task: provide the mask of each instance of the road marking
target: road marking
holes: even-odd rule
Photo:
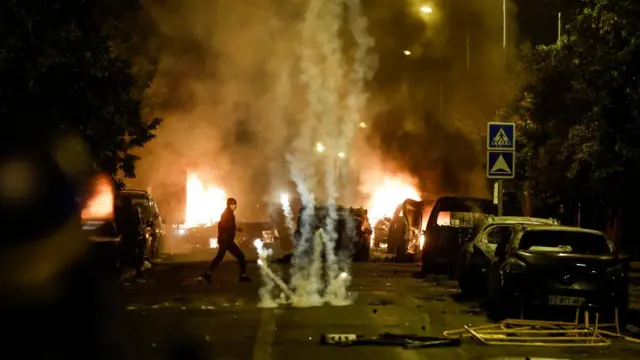
[[[276,309],[263,309],[262,312],[256,340],[254,346],[252,360],[271,360],[272,345],[274,340],[276,321]]]

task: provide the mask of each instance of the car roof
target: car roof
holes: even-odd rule
[[[550,218],[550,219],[530,217],[508,216],[490,216],[486,219],[485,225],[490,225],[503,224],[507,225],[512,224],[545,224],[557,226],[560,224],[557,219]]]
[[[591,234],[605,236],[603,232],[595,230],[569,226],[557,225],[553,225],[527,224],[522,227],[522,231],[528,232],[529,231],[556,231],[571,232],[575,232]]]

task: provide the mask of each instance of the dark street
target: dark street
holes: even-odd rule
[[[618,340],[608,348],[585,349],[535,348],[478,345],[466,339],[461,347],[408,350],[392,347],[372,346],[334,347],[318,344],[322,333],[375,335],[387,332],[439,336],[444,330],[461,328],[466,324],[476,324],[487,322],[477,303],[456,301],[457,288],[455,282],[439,281],[435,278],[415,279],[412,275],[418,268],[413,264],[399,265],[383,263],[355,264],[352,292],[358,295],[354,305],[342,307],[291,308],[261,309],[257,307],[260,282],[255,263],[250,265],[250,275],[257,279],[252,283],[236,283],[236,263],[225,261],[214,275],[214,285],[198,282],[196,278],[206,264],[202,262],[175,262],[169,258],[147,271],[147,283],[133,285],[122,284],[119,290],[124,304],[120,338],[127,358],[167,359],[173,353],[169,350],[178,343],[192,345],[206,359],[351,359],[355,358],[396,359],[444,358],[451,359],[499,359],[533,357],[556,358],[577,358],[581,357],[609,359],[635,358],[637,347]],[[182,352],[176,358],[187,359],[188,353]]]

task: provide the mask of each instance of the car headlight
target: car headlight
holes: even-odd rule
[[[186,229],[178,229],[177,232],[177,234],[181,236],[186,235],[187,231]]]

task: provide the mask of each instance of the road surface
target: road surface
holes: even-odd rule
[[[636,358],[640,346],[620,341],[607,348],[594,349],[576,348],[571,349],[483,346],[467,340],[460,347],[413,350],[376,346],[334,347],[319,345],[319,335],[325,333],[350,333],[374,335],[386,332],[418,334],[439,336],[444,330],[461,328],[465,324],[484,324],[486,320],[477,303],[456,301],[456,283],[435,278],[417,279],[411,275],[419,268],[411,264],[399,265],[384,263],[354,264],[354,283],[350,290],[358,297],[353,305],[341,307],[290,308],[262,309],[257,307],[260,281],[256,264],[249,264],[249,272],[257,281],[253,283],[236,283],[237,270],[235,262],[224,262],[214,275],[214,285],[200,283],[196,279],[207,263],[202,262],[174,262],[169,260],[155,265],[146,272],[147,283],[133,285],[122,284],[118,290],[121,308],[114,320],[119,324],[117,340],[114,344],[122,354],[121,359],[252,359],[256,360],[295,359],[313,360],[368,359],[522,359],[529,357],[571,359],[582,358],[615,359]]]

